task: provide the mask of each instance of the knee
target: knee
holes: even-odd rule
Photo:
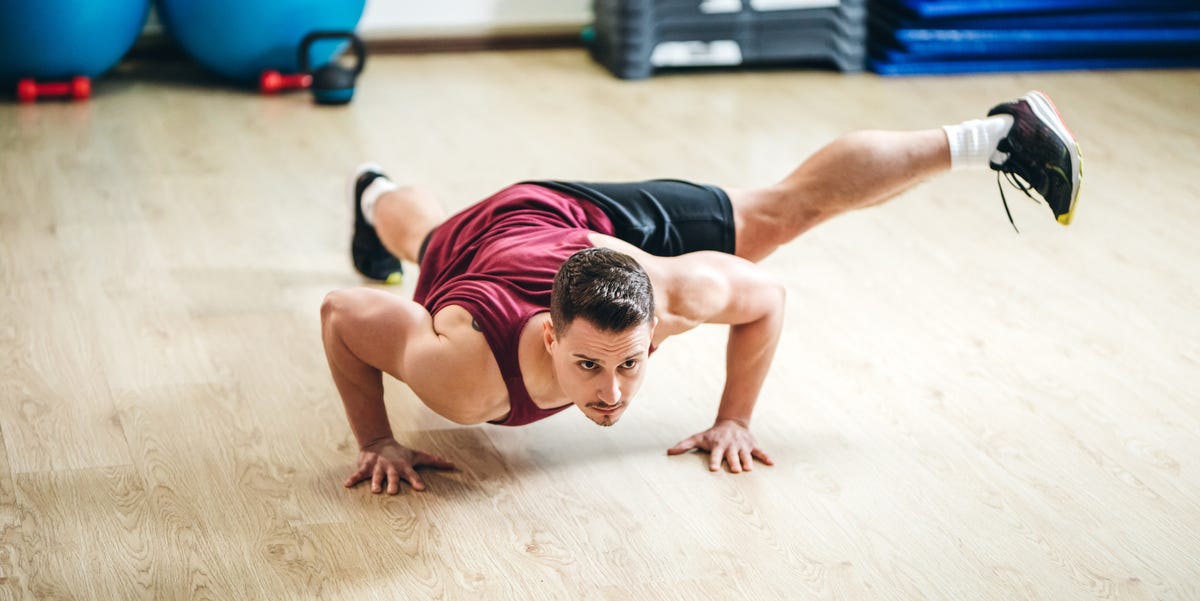
[[[792,238],[795,227],[792,223],[794,219],[794,207],[789,205],[793,195],[784,183],[774,186],[739,191],[734,202],[734,219],[736,226],[736,235],[737,255],[752,261],[758,261],[770,254],[777,248]]]
[[[767,215],[761,230],[765,239],[775,246],[780,246],[790,242],[824,218],[824,207],[818,201],[825,193],[816,185],[801,181],[799,186],[775,186],[770,191],[772,201],[769,206],[773,208]]]

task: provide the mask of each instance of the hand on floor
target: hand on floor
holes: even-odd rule
[[[703,432],[694,435],[682,441],[667,451],[668,455],[677,455],[696,449],[709,452],[711,456],[709,467],[711,471],[718,471],[723,461],[727,463],[731,472],[736,473],[753,470],[753,460],[757,459],[766,465],[773,465],[773,460],[763,451],[757,447],[757,443],[747,427],[733,420],[718,420],[714,426]]]
[[[423,491],[425,486],[415,469],[422,466],[451,470],[457,469],[453,463],[437,456],[405,447],[392,438],[387,438],[367,445],[360,451],[357,470],[345,481],[344,486],[350,488],[363,481],[370,480],[372,493],[378,494],[384,491],[385,485],[387,494],[392,495],[399,493],[399,484],[401,480],[407,480],[414,490]]]

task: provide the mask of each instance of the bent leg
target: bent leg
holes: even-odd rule
[[[846,211],[880,204],[918,183],[951,167],[950,151],[946,135],[941,128],[911,132],[861,131],[844,135],[819,150],[779,183],[765,188],[749,189],[726,189],[733,206],[736,231],[736,255],[752,261],[759,261],[814,226]]]
[[[390,253],[406,261],[417,263],[419,250],[424,239],[434,228],[445,220],[445,213],[438,199],[430,190],[418,187],[409,186],[399,188],[382,194],[376,202],[374,209],[374,225],[379,238]]]

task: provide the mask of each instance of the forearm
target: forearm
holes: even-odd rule
[[[783,318],[782,303],[780,305],[753,322],[731,326],[727,347],[726,368],[726,381],[716,420],[732,420],[748,427],[759,394],[771,365],[780,336]]]
[[[332,324],[326,324],[323,334],[326,354],[332,376],[343,402],[349,423],[360,448],[379,440],[393,437],[386,411],[381,371],[360,359],[346,343],[344,339]]]
[[[331,360],[331,372],[342,400],[351,429],[361,449],[374,442],[393,437],[384,402],[384,394],[381,371],[362,364],[368,369],[361,373],[351,376],[334,365]]]

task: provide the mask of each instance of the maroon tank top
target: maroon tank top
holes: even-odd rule
[[[499,425],[518,426],[544,419],[571,405],[546,410],[536,406],[526,389],[520,369],[518,352],[520,336],[530,317],[549,310],[553,279],[559,268],[571,254],[591,246],[588,236],[592,231],[612,235],[612,223],[596,205],[547,188],[529,184],[518,184],[507,188],[451,217],[433,231],[423,258],[414,298],[432,314],[449,305],[459,305],[471,314],[484,335],[504,376],[511,412]]]

